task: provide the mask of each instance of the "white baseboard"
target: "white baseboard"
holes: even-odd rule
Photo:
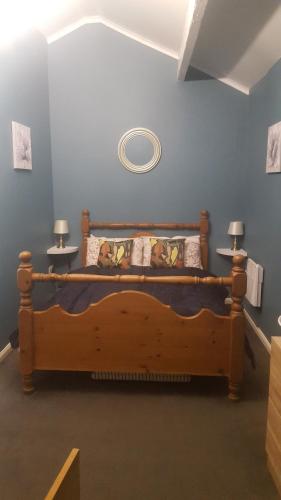
[[[13,349],[12,348],[11,344],[9,344],[11,343],[7,344],[7,346],[5,346],[3,350],[0,351],[0,363],[11,353]]]
[[[263,332],[256,324],[253,319],[248,312],[244,309],[245,316],[247,320],[251,327],[258,337],[269,354],[271,354],[271,344]]]

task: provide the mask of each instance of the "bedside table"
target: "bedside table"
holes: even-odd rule
[[[227,248],[217,248],[216,251],[216,253],[222,255],[231,257],[237,255],[241,255],[245,257],[247,257],[247,253],[244,249],[240,249],[235,251],[231,249]]]
[[[75,253],[79,251],[79,247],[77,246],[66,246],[62,248],[58,248],[57,246],[52,246],[47,250],[47,254],[51,256],[66,256],[68,264],[68,268],[70,272],[71,268],[71,265],[70,256]],[[49,273],[53,272],[54,267],[54,263],[53,265],[49,266]]]

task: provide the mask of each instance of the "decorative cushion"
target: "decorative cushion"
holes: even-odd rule
[[[184,239],[184,267],[193,267],[202,269],[200,243],[200,235],[195,235],[190,237],[178,236],[173,237],[172,239]],[[142,266],[150,266],[151,256],[151,250],[150,237],[138,237],[133,239],[133,245],[131,257],[131,265]],[[98,237],[91,235],[87,240],[87,252],[86,265],[97,265],[101,239],[102,241],[109,240],[118,242],[131,239],[129,238],[108,238]],[[157,237],[157,239],[170,239],[167,237]]]
[[[103,268],[108,267],[119,267],[123,269],[129,268],[131,263],[131,257],[133,242],[133,240],[125,240],[118,242],[110,240],[100,240],[100,247],[98,259],[98,266]]]
[[[143,247],[144,243],[143,238],[139,237],[131,239],[132,238],[108,238],[98,237],[91,235],[87,240],[87,252],[86,265],[88,266],[93,265],[97,265],[99,254],[100,246],[100,242],[109,240],[110,241],[118,242],[132,240],[133,242],[133,246],[131,256],[131,265],[139,266],[143,266]]]
[[[187,237],[183,236],[175,236],[171,239],[184,239],[184,267],[193,267],[202,269],[201,256],[200,242],[200,238],[199,234],[194,236]],[[150,266],[151,256],[151,250],[150,237],[143,237],[144,242],[143,249],[143,266]],[[157,239],[165,240],[169,239],[168,237],[157,237]]]
[[[152,237],[143,237],[143,266],[148,267],[150,266],[151,256],[151,249],[150,238]]]
[[[154,238],[150,238],[151,252],[151,266],[156,268],[163,267],[184,268],[184,239],[170,239]]]
[[[131,265],[138,266],[142,266],[143,264],[143,250],[144,242],[142,237],[136,237],[138,238],[133,238],[133,244],[131,258]]]
[[[97,265],[98,258],[99,254],[100,242],[99,238],[92,236],[90,236],[87,240],[87,251],[86,262],[86,266],[95,265]]]
[[[203,269],[201,258],[200,238],[199,234],[194,236],[186,237],[184,247],[185,247],[184,252],[184,267],[192,267],[196,268]],[[182,238],[182,236],[175,236],[176,239]]]

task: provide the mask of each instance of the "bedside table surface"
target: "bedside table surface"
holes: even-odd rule
[[[52,246],[47,250],[47,254],[52,255],[60,255],[69,254],[73,253],[78,252],[79,248],[78,246],[66,246],[63,248],[59,248],[56,246]]]
[[[240,249],[235,251],[231,249],[227,248],[217,248],[216,251],[218,254],[228,256],[242,255],[246,257],[247,256],[247,252],[243,249]]]

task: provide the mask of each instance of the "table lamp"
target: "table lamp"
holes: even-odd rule
[[[59,248],[64,248],[65,246],[63,239],[63,235],[65,235],[69,233],[68,221],[66,220],[56,220],[54,224],[54,228],[53,230],[54,234],[59,235],[59,240],[57,246]]]
[[[229,223],[228,234],[234,237],[232,249],[233,251],[237,251],[238,250],[237,243],[237,236],[240,236],[244,234],[244,226],[242,221],[233,221]]]

